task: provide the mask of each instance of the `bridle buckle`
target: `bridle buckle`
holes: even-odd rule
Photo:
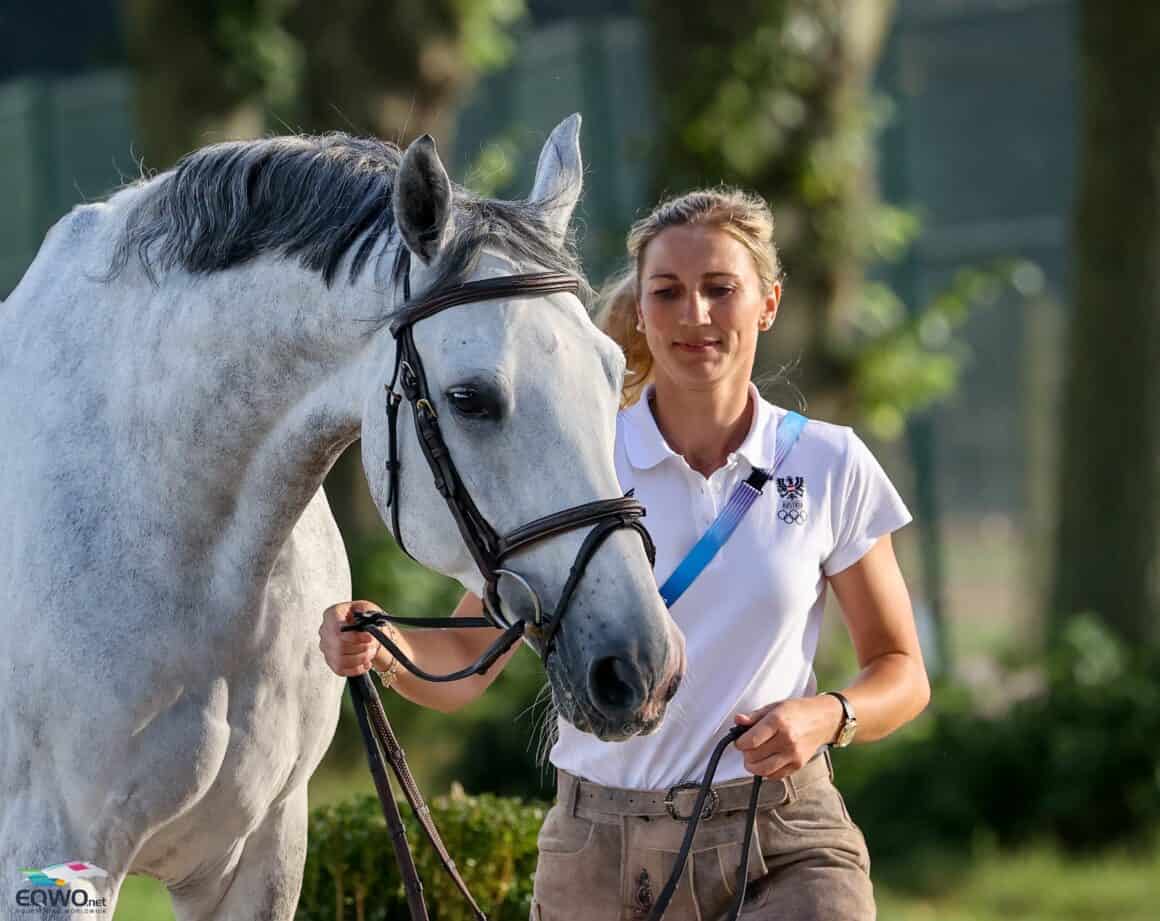
[[[692,814],[685,816],[678,811],[676,799],[679,792],[686,790],[700,791],[702,785],[694,782],[686,782],[671,787],[667,792],[664,800],[664,804],[671,818],[676,821],[687,822],[693,818]],[[711,788],[701,813],[701,820],[709,820],[719,807],[720,798],[717,791]]]

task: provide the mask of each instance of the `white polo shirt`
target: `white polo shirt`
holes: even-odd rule
[[[658,731],[617,743],[602,742],[562,721],[549,759],[558,767],[606,786],[654,790],[701,778],[714,745],[734,724],[733,715],[785,699],[817,693],[813,665],[823,614],[827,579],[858,561],[880,537],[910,522],[910,513],[878,462],[851,428],[810,419],[783,464],[722,549],[670,610],[686,637],[687,673]],[[756,410],[748,437],[707,480],[666,444],[649,407],[649,387],[636,404],[618,414],[615,465],[622,489],[632,489],[647,509],[646,523],[657,546],[655,575],[661,585],[716,517],[736,486],[757,466],[768,468],[774,461],[777,424],[787,411],[765,401],[750,383]],[[730,745],[718,766],[717,783],[749,777],[740,752]]]

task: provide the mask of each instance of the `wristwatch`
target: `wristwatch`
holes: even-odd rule
[[[843,748],[849,745],[854,738],[857,728],[857,719],[853,708],[849,701],[843,694],[833,691],[823,692],[834,697],[839,701],[843,709],[843,718],[834,740],[828,745],[832,748]]]

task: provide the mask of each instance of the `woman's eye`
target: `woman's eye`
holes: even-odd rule
[[[447,397],[456,411],[461,415],[473,418],[487,418],[494,415],[493,408],[480,392],[472,388],[466,387],[454,387],[447,391]]]
[[[676,290],[672,288],[665,288],[667,289],[662,289],[651,292],[652,296],[663,299],[670,299],[676,296]]]
[[[736,289],[732,286],[712,286],[708,289],[710,296],[719,298],[729,296]]]

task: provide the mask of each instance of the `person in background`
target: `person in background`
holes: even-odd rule
[[[664,917],[669,921],[716,918],[730,907],[753,775],[763,776],[742,919],[860,921],[876,916],[866,842],[834,784],[830,748],[877,741],[919,715],[931,695],[907,590],[890,539],[912,517],[876,459],[852,429],[811,419],[733,535],[670,610],[686,637],[687,672],[668,716],[653,734],[605,743],[562,722],[549,758],[557,770],[558,795],[541,828],[531,921],[644,921],[669,874],[700,779],[717,742],[735,724],[750,728],[724,753],[684,877]],[[657,549],[656,574],[662,584],[753,470],[774,465],[779,424],[788,411],[764,400],[751,381],[758,338],[773,327],[783,290],[770,210],[762,199],[738,189],[693,191],[664,202],[630,229],[626,271],[603,292],[600,325],[624,350],[627,366],[616,430],[616,467],[621,486],[644,503]],[[338,629],[369,601],[332,605],[324,614],[319,646],[338,675],[358,675],[374,667],[406,698],[449,712],[481,695],[503,666],[454,684],[427,684],[398,669],[391,655],[368,635]],[[861,669],[847,687],[819,692],[813,670],[827,590],[833,589]],[[488,631],[396,631],[399,647],[428,671],[450,671],[471,663],[495,637]],[[478,616],[481,601],[468,593],[455,612]]]

